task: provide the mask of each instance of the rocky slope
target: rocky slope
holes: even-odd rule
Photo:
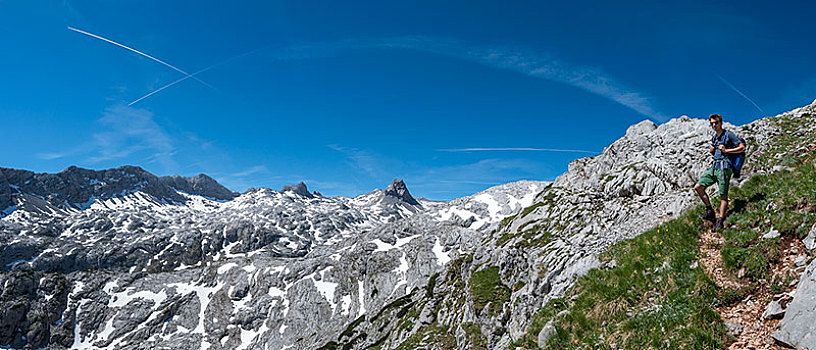
[[[396,179],[386,188],[353,198],[328,198],[309,192],[304,184],[285,186],[284,190],[252,189],[238,196],[202,175],[194,178],[158,178],[134,166],[96,172],[72,167],[58,174],[38,174],[4,168],[1,189],[12,195],[0,224],[0,257],[3,313],[0,322],[0,345],[13,347],[92,348],[314,348],[342,330],[345,324],[422,285],[463,249],[472,249],[481,230],[530,205],[533,198],[547,183],[521,182],[504,185],[449,203],[413,199],[404,182]]]
[[[681,117],[658,126],[648,120],[635,125],[598,156],[577,160],[553,183],[524,181],[500,186],[446,203],[413,198],[402,180],[355,198],[327,198],[309,191],[304,184],[286,186],[282,191],[251,189],[239,196],[202,174],[195,178],[157,177],[133,166],[101,171],[70,168],[58,174],[36,174],[22,170],[0,169],[0,269],[2,315],[0,319],[0,346],[15,348],[330,349],[505,348],[528,332],[532,316],[552,299],[562,296],[581,275],[594,268],[613,268],[614,261],[601,263],[598,256],[610,246],[678,216],[698,201],[689,189],[707,165],[708,121]],[[745,177],[773,170],[783,157],[768,149],[787,126],[778,119],[812,120],[816,104],[773,118],[763,119],[741,127],[725,125],[749,140],[751,155]],[[790,304],[799,310],[811,305],[803,296]],[[782,321],[791,329],[804,321]]]

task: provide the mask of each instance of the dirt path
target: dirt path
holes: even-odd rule
[[[702,234],[698,244],[701,253],[700,262],[705,272],[722,288],[729,288],[737,290],[744,289],[751,290],[741,300],[735,303],[716,308],[727,325],[731,324],[740,331],[729,331],[737,339],[728,345],[727,349],[787,349],[776,344],[771,336],[780,321],[779,319],[763,319],[762,316],[770,302],[778,299],[784,307],[791,301],[794,288],[805,267],[798,268],[793,264],[798,255],[806,255],[804,246],[799,240],[784,236],[781,245],[781,256],[778,262],[772,263],[770,267],[770,275],[779,277],[782,282],[777,294],[772,294],[770,281],[760,280],[752,285],[747,279],[741,279],[724,269],[720,251],[724,243],[722,236],[718,233],[708,230]],[[786,278],[787,274],[792,274],[795,278],[788,282]]]

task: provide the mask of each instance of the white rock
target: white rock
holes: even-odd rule
[[[537,342],[540,348],[544,348],[549,340],[553,336],[556,334],[556,330],[552,320],[549,320],[541,330],[538,335]]]
[[[761,237],[764,239],[771,239],[780,237],[780,233],[776,229],[772,229],[772,230]]]
[[[806,265],[807,261],[807,257],[803,255],[798,255],[794,262],[794,263],[796,267],[801,267]]]
[[[813,251],[816,247],[816,225],[814,225],[811,229],[808,235],[802,241],[808,251]]]

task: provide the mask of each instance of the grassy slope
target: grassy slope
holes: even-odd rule
[[[537,335],[548,320],[555,320],[557,333],[547,344],[548,349],[603,349],[626,348],[699,349],[722,349],[728,340],[722,320],[713,309],[719,305],[735,302],[745,292],[718,288],[697,263],[697,240],[703,228],[697,216],[703,211],[701,206],[689,211],[682,217],[648,231],[633,239],[621,242],[609,249],[601,258],[618,262],[616,268],[593,271],[578,280],[564,298],[553,300],[533,317],[527,334],[512,345],[524,348],[537,348]],[[816,170],[814,166],[816,149],[801,150],[801,146],[813,145],[814,135],[790,132],[778,136],[769,150],[756,158],[757,167],[766,168],[780,163],[794,169],[754,177],[731,192],[732,207],[728,220],[729,228],[722,233],[726,241],[721,251],[725,265],[732,273],[744,268],[746,280],[764,283],[782,283],[786,281],[771,281],[767,265],[779,257],[779,239],[764,240],[759,237],[773,228],[782,234],[802,238],[816,219]],[[774,121],[788,130],[795,130],[813,119],[795,120],[783,117]]]

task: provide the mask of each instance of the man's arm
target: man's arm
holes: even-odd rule
[[[722,153],[731,154],[737,154],[741,153],[745,150],[745,146],[744,144],[740,142],[737,146],[737,147],[730,149],[726,149],[724,145],[721,145],[718,147]]]

